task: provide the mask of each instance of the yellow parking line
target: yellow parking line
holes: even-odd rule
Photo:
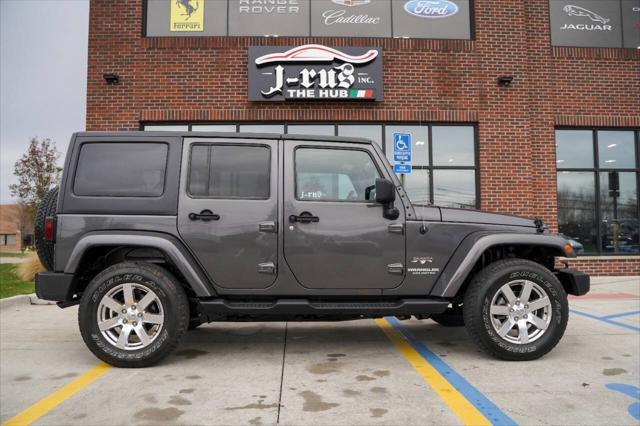
[[[102,363],[95,367],[53,393],[45,397],[18,414],[5,422],[2,426],[7,426],[30,425],[60,404],[99,378],[109,370],[112,366]]]
[[[401,333],[394,329],[388,321],[384,319],[376,319],[375,322],[425,381],[450,408],[457,417],[461,420],[464,425],[491,425],[492,423],[470,402],[454,387],[426,360],[405,340]]]

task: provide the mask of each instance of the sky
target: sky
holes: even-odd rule
[[[53,140],[62,154],[58,163],[63,163],[71,133],[85,129],[88,20],[89,0],[0,0],[0,203],[4,204],[16,202],[10,196],[9,185],[16,182],[13,172],[14,164],[26,150],[31,137],[49,138]]]

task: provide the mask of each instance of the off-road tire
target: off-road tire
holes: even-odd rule
[[[170,272],[156,265],[140,262],[124,262],[109,267],[96,276],[89,284],[82,297],[79,308],[78,317],[79,326],[83,339],[88,347],[98,358],[111,365],[123,368],[134,368],[150,366],[157,363],[174,351],[187,330],[190,316],[188,299],[182,286]],[[163,326],[158,335],[149,346],[134,350],[126,350],[118,348],[104,338],[98,326],[98,310],[100,302],[105,294],[111,289],[125,282],[144,285],[155,293],[162,303],[165,317]]]
[[[474,277],[467,290],[464,298],[463,311],[465,326],[472,340],[482,349],[488,353],[500,359],[514,361],[522,361],[538,359],[555,347],[564,334],[568,320],[568,306],[567,295],[562,285],[553,273],[543,266],[532,261],[520,259],[508,259],[498,261],[489,265]],[[511,343],[498,335],[491,323],[490,306],[494,296],[504,284],[517,279],[525,279],[533,282],[541,287],[551,302],[551,321],[544,333],[540,338],[530,343],[522,344]]]
[[[41,263],[48,271],[52,271],[54,268],[54,245],[50,242],[45,241],[44,236],[44,224],[46,217],[55,217],[58,198],[58,187],[54,187],[44,196],[38,207],[34,227],[34,234],[36,250]]]
[[[462,311],[458,310],[449,309],[441,314],[434,314],[430,317],[432,320],[445,327],[461,327],[465,325],[464,321],[464,317]]]

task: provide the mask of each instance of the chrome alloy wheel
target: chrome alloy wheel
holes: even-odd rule
[[[98,326],[104,338],[110,343],[120,349],[127,350],[136,350],[144,348],[151,344],[159,335],[164,323],[164,312],[162,304],[155,292],[143,285],[136,283],[124,283],[115,287],[102,297],[97,312]]]
[[[493,327],[500,337],[511,343],[518,344],[527,344],[533,342],[543,336],[550,324],[552,315],[552,308],[551,301],[544,290],[537,284],[528,280],[515,280],[509,282],[501,287],[494,296],[490,306],[490,316]]]

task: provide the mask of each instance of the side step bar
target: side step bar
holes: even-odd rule
[[[220,319],[239,317],[264,318],[268,317],[309,319],[330,317],[337,319],[373,318],[387,316],[426,315],[445,312],[450,302],[437,298],[411,298],[377,302],[335,301],[316,301],[305,299],[282,299],[257,302],[234,301],[218,298],[199,301],[199,309],[201,314],[208,317],[211,322]]]

